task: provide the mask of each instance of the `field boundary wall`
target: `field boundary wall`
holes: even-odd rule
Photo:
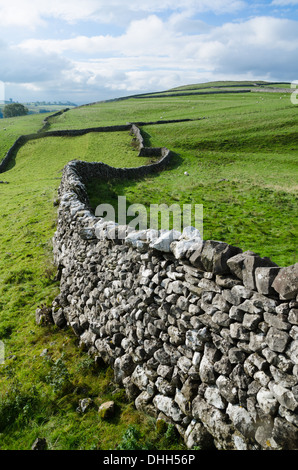
[[[281,268],[267,258],[220,241],[202,240],[199,233],[192,227],[185,228],[182,233],[175,231],[133,230],[128,226],[121,226],[95,216],[90,208],[86,184],[92,179],[105,182],[109,180],[138,178],[163,169],[170,162],[171,152],[165,148],[160,162],[136,168],[113,168],[103,164],[72,161],[64,169],[60,187],[57,230],[53,240],[54,256],[60,278],[60,293],[52,304],[52,320],[59,328],[70,327],[88,353],[113,368],[116,382],[125,388],[128,398],[134,402],[136,408],[160,420],[173,423],[189,448],[197,446],[203,449],[236,450],[298,450],[298,264]],[[38,322],[42,322],[43,311],[39,308],[36,313]]]

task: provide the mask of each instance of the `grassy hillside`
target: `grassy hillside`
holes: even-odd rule
[[[149,207],[151,203],[166,203],[169,207],[172,203],[204,205],[204,238],[220,240],[239,246],[244,250],[250,249],[269,257],[281,266],[297,263],[297,187],[298,129],[297,108],[291,104],[289,95],[274,93],[248,93],[237,95],[190,96],[170,98],[138,99],[94,105],[92,112],[105,117],[109,122],[120,123],[122,114],[130,120],[146,120],[193,118],[192,122],[145,126],[142,131],[148,145],[169,147],[176,154],[174,167],[163,173],[140,182],[124,182],[105,188],[105,198],[110,191],[110,203],[116,194],[126,196],[129,203],[137,201]],[[95,182],[90,187],[90,196],[94,207],[102,201],[99,185]],[[86,109],[78,109],[63,117],[74,125],[76,118],[87,116]],[[54,124],[55,129],[62,123],[59,118]],[[184,175],[185,170],[190,176]]]
[[[52,326],[40,327],[35,324],[35,311],[38,305],[50,304],[58,292],[58,283],[54,281],[55,269],[52,263],[51,240],[55,230],[56,209],[53,205],[64,165],[74,158],[90,161],[102,161],[114,166],[136,166],[144,163],[130,145],[131,135],[124,132],[113,134],[90,134],[74,138],[45,138],[29,142],[19,151],[8,172],[0,174],[0,179],[10,184],[0,184],[1,209],[0,242],[0,339],[5,343],[5,363],[0,366],[0,449],[29,449],[37,437],[46,437],[50,449],[113,449],[119,445],[154,447],[160,449],[181,447],[170,427],[166,434],[159,435],[153,420],[137,412],[112,382],[112,372],[106,368],[94,367],[86,353],[78,348],[71,330],[60,331]],[[291,104],[289,96],[282,93],[247,93],[238,95],[199,95],[148,99],[134,98],[76,108],[50,120],[50,129],[73,129],[141,121],[190,118],[195,121],[181,123],[144,126],[143,131],[147,145],[166,146],[175,152],[174,164],[164,173],[139,181],[103,185],[105,203],[123,193],[129,202],[140,202],[149,206],[152,202],[204,204],[204,238],[219,239],[266,255],[281,265],[288,265],[297,261],[297,189],[298,127],[297,108]],[[42,120],[47,115],[32,115],[0,121],[0,161],[19,135],[35,132],[42,127]],[[116,417],[110,422],[101,420],[97,412],[98,405],[111,397],[117,403]],[[93,397],[96,406],[84,415],[77,412],[78,401],[86,397]],[[93,205],[103,201],[98,186],[94,181],[89,190]]]
[[[55,230],[56,210],[53,206],[64,165],[73,158],[80,158],[87,161],[101,161],[117,166],[135,166],[139,164],[137,153],[131,145],[132,137],[127,133],[90,134],[73,138],[50,137],[28,142],[18,153],[9,170],[1,176],[10,184],[0,185],[1,209],[0,244],[0,339],[5,343],[5,364],[0,366],[0,449],[30,449],[37,436],[46,437],[50,449],[113,449],[118,445],[126,445],[129,440],[125,433],[129,427],[135,435],[132,446],[156,446],[160,448],[180,445],[171,427],[163,438],[157,433],[152,419],[142,416],[126,399],[123,392],[112,383],[113,374],[110,369],[95,367],[85,352],[79,350],[72,332],[68,330],[61,332],[52,326],[40,327],[35,324],[35,309],[42,304],[50,305],[58,291],[58,283],[54,281],[55,269],[52,262],[51,239]],[[110,421],[101,420],[97,413],[98,405],[112,398],[117,404],[116,416]],[[90,396],[96,405],[85,415],[77,413],[79,400]]]
[[[20,135],[23,135],[37,132],[43,125],[43,119],[50,115],[50,114],[38,114],[34,115],[17,117],[13,118],[0,119],[0,162],[4,158],[6,154],[9,149]]]

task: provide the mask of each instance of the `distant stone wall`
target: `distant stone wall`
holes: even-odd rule
[[[35,140],[48,137],[72,137],[81,136],[93,132],[107,132],[130,131],[133,124],[128,124],[126,125],[104,126],[98,127],[94,127],[81,129],[65,130],[57,130],[45,132],[42,128],[39,132],[32,134],[23,135],[19,137],[8,151],[4,158],[0,164],[0,173],[7,171],[9,165],[13,158],[17,153],[20,148],[30,140]],[[56,114],[61,114],[60,112]]]
[[[230,94],[249,93],[252,91],[249,89],[242,89],[240,90],[216,91],[210,91],[206,92],[202,91],[203,92],[199,91],[187,92],[189,91],[181,92],[177,92],[166,94],[167,93],[161,94],[157,94],[153,95],[153,94],[145,96],[143,95],[138,95],[134,96],[135,99],[158,98],[168,98],[180,96],[187,96],[192,95],[190,96],[199,95],[204,95],[225,94]]]
[[[27,141],[26,136],[20,136],[14,143],[10,149],[9,149],[4,158],[1,162],[0,165],[0,173],[7,171],[8,166],[13,157],[17,152]]]
[[[136,124],[130,123],[123,125],[103,126],[79,129],[73,129],[46,131],[48,121],[45,120],[45,127],[41,128],[37,133],[23,135],[18,138],[9,150],[0,164],[0,173],[7,171],[9,164],[15,156],[20,148],[29,141],[49,137],[75,137],[84,135],[93,132],[97,133],[104,132],[117,132],[130,131],[135,137],[138,142],[140,152],[139,156],[153,156],[164,157],[164,148],[157,148],[153,149],[144,146],[143,138],[140,129],[137,127],[147,125],[189,121],[189,119],[184,119],[182,120],[156,121],[157,122],[141,122]],[[67,109],[50,116],[51,117],[61,114],[69,109]]]
[[[37,132],[45,132],[49,129],[50,125],[50,119],[61,115],[68,111],[69,111],[70,108],[65,108],[51,115],[46,117],[43,121],[43,127]]]
[[[103,164],[74,161],[65,166],[59,192],[59,203],[57,229],[53,240],[54,256],[60,279],[60,293],[53,303],[52,311],[53,321],[60,327],[68,325],[79,339],[80,345],[98,360],[102,360],[114,369],[115,381],[124,387],[129,398],[134,401],[136,408],[156,418],[174,423],[189,448],[196,446],[206,449],[235,450],[298,449],[298,264],[283,268],[278,266],[269,259],[219,241],[202,240],[194,228],[187,228],[182,232],[131,231],[128,226],[118,226],[95,217],[89,206],[86,184],[93,176],[104,181],[116,178],[133,178],[159,170],[170,161],[171,153],[166,149],[160,163],[133,169],[116,169]]]

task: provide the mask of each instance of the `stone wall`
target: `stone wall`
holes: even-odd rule
[[[199,446],[205,449],[235,450],[298,449],[298,264],[283,268],[278,266],[269,259],[219,241],[203,240],[194,228],[189,227],[180,232],[133,231],[127,226],[119,226],[94,216],[90,208],[85,185],[90,178],[96,177],[104,180],[118,178],[134,178],[160,170],[170,161],[171,153],[164,148],[161,162],[133,169],[116,169],[103,164],[72,161],[64,169],[59,194],[57,230],[53,240],[54,256],[60,279],[60,293],[53,303],[52,314],[54,322],[60,327],[68,325],[79,339],[81,345],[98,360],[102,360],[114,369],[115,381],[124,387],[129,398],[134,401],[136,408],[151,415],[174,423],[188,447]]]
[[[19,149],[29,141],[49,137],[75,137],[84,135],[92,132],[96,133],[105,132],[119,132],[130,131],[135,137],[138,142],[140,152],[140,156],[157,156],[162,157],[164,156],[164,152],[163,148],[152,149],[144,146],[143,138],[140,130],[138,126],[142,126],[154,124],[163,124],[173,122],[179,122],[190,121],[190,119],[161,121],[151,122],[130,123],[123,125],[104,126],[78,129],[55,130],[51,131],[45,131],[48,126],[49,119],[69,110],[65,109],[50,116],[44,120],[44,126],[36,133],[24,135],[20,136],[14,143],[0,163],[0,173],[7,171],[9,165],[17,153]]]

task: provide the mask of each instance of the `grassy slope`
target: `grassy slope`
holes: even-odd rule
[[[55,271],[51,262],[51,238],[55,229],[55,210],[52,205],[59,184],[60,172],[66,162],[74,158],[104,161],[115,166],[133,166],[140,161],[130,149],[128,136],[122,133],[116,139],[110,135],[98,136],[91,134],[72,140],[65,138],[49,138],[30,142],[18,153],[14,167],[0,178],[9,181],[9,185],[0,185],[1,211],[0,244],[0,338],[5,344],[6,360],[0,371],[0,449],[29,449],[37,436],[45,436],[53,449],[114,449],[127,426],[133,424],[160,449],[179,446],[156,435],[153,423],[127,404],[120,392],[114,396],[110,370],[89,368],[85,353],[78,350],[71,331],[61,332],[50,326],[41,328],[35,324],[34,311],[40,303],[49,304],[58,291],[58,284],[53,281]],[[294,225],[297,213],[296,185],[297,177],[297,108],[290,104],[289,96],[262,94],[253,94],[200,97],[180,97],[149,100],[133,99],[78,108],[52,120],[51,129],[79,128],[124,123],[131,121],[207,117],[203,120],[186,123],[144,127],[147,143],[154,146],[165,145],[177,153],[172,170],[145,181],[106,187],[105,199],[114,194],[126,194],[130,202],[181,202],[204,203],[205,215],[205,237],[229,241],[248,249],[255,249],[282,264],[290,264],[296,260],[294,252],[297,229]],[[100,421],[95,408],[84,416],[75,412],[79,399],[91,395],[97,403],[112,397],[116,399],[118,410],[115,419],[110,423]],[[9,134],[0,130],[5,152],[19,134],[34,132],[42,126],[43,115],[16,119],[15,127],[11,124]],[[93,203],[102,202],[93,187]],[[52,385],[48,383],[54,372],[56,379]],[[184,177],[184,171],[189,171],[190,177]],[[71,374],[68,388],[67,373]],[[46,356],[40,354],[47,348]]]
[[[20,135],[23,135],[37,132],[43,125],[43,119],[50,115],[46,113],[41,115],[39,114],[27,116],[12,118],[0,119],[0,162],[4,158],[6,154],[9,149]]]
[[[131,118],[133,114],[135,120],[142,119],[146,111],[148,120],[181,118],[188,117],[195,119],[201,117],[207,118],[191,122],[148,126],[142,129],[149,146],[166,146],[176,153],[176,163],[171,170],[141,182],[125,183],[105,187],[107,199],[110,190],[110,203],[116,194],[126,195],[129,204],[137,201],[149,207],[150,203],[166,203],[169,207],[172,203],[204,205],[204,238],[221,240],[239,246],[244,250],[250,249],[270,258],[281,266],[297,263],[297,186],[298,130],[297,108],[292,105],[288,95],[262,93],[254,94],[235,95],[164,98],[149,100],[130,100],[117,103],[104,103],[100,112],[111,122],[120,122],[122,113]],[[102,201],[101,188],[96,183],[90,186],[90,194],[94,207]],[[74,123],[78,117],[74,113],[67,116]],[[190,176],[185,177],[185,170]]]
[[[35,323],[35,311],[38,305],[44,304],[49,305],[58,292],[58,283],[54,282],[55,269],[52,263],[51,238],[54,234],[56,211],[53,206],[63,167],[71,159],[78,158],[88,161],[103,161],[115,166],[137,166],[140,161],[135,150],[131,146],[131,135],[124,133],[89,134],[74,138],[47,138],[28,142],[18,153],[15,161],[3,177],[9,184],[0,186],[1,210],[0,245],[0,339],[5,343],[5,364],[0,367],[0,449],[29,449],[37,436],[46,437],[51,449],[113,449],[121,440],[121,436],[130,424],[141,429],[142,433],[153,442],[161,441],[157,446],[172,446],[170,440],[160,438],[156,433],[153,421],[138,413],[126,400],[122,391],[117,391],[111,383],[112,374],[110,370],[91,367],[86,354],[78,349],[73,334],[69,331],[62,332],[53,327],[38,327]],[[109,399],[115,399],[117,406],[116,417],[110,422],[101,421],[97,412],[98,404]],[[79,399],[87,397],[94,398],[96,406],[85,416],[76,413]],[[46,355],[41,355],[46,348]],[[66,380],[68,373],[71,380]],[[50,376],[53,383],[48,383]],[[33,131],[36,120],[32,124]]]

